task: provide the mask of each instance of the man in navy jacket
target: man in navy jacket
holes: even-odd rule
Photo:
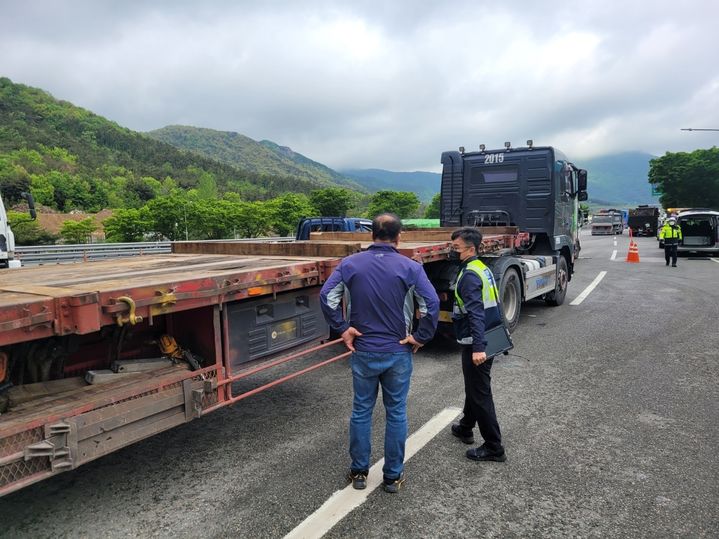
[[[440,300],[420,264],[400,254],[396,248],[400,238],[401,220],[393,214],[383,214],[374,218],[372,226],[373,243],[366,251],[344,258],[324,285],[320,296],[323,313],[331,328],[341,335],[348,349],[353,352],[351,360],[354,394],[353,407],[350,425],[350,448],[351,464],[349,477],[356,489],[365,489],[371,450],[371,418],[379,387],[382,388],[386,419],[383,477],[385,491],[395,493],[402,487],[407,423],[406,404],[412,369],[412,354],[432,338],[437,326]],[[416,331],[411,333],[416,304],[420,316]],[[343,318],[342,300],[348,315],[347,321]]]
[[[465,401],[462,419],[451,427],[452,434],[468,445],[474,443],[473,429],[476,424],[484,440],[483,444],[466,452],[467,458],[477,461],[493,461],[504,462],[506,458],[494,404],[491,387],[491,369],[494,359],[486,354],[485,331],[502,325],[503,321],[499,303],[499,294],[492,271],[477,258],[483,237],[476,228],[466,227],[452,233],[452,258],[459,259],[461,263],[456,285],[453,319],[458,342],[462,345],[462,365],[465,388]]]

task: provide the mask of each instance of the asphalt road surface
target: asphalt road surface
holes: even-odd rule
[[[334,511],[338,521],[334,526],[327,511],[316,513],[334,493],[346,487],[351,380],[347,362],[336,363],[173,430],[0,499],[0,534],[10,537],[283,537],[309,518],[330,529],[325,537],[719,537],[719,258],[680,258],[678,268],[667,267],[654,238],[639,238],[640,264],[626,264],[628,236],[582,236],[583,251],[564,306],[548,307],[539,301],[523,306],[521,323],[514,335],[515,355],[498,359],[492,371],[495,400],[508,457],[506,463],[476,463],[464,458],[466,446],[450,436],[447,424],[454,411],[439,417],[439,431],[418,440],[415,455],[406,463],[406,485],[397,496],[368,488],[366,501],[345,490]],[[416,358],[409,402],[410,435],[417,432],[446,409],[463,405],[463,391],[458,349],[435,345],[421,351]],[[379,401],[374,418],[372,463],[382,459],[383,412]],[[606,275],[578,306],[569,304],[604,271]]]

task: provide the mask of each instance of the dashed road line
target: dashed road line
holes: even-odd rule
[[[610,260],[615,260],[616,258],[617,252],[616,248],[615,251],[614,249],[610,258]]]
[[[285,538],[320,538],[335,526],[339,521],[356,508],[366,501],[372,491],[382,484],[382,469],[385,459],[381,459],[370,468],[367,480],[367,487],[363,490],[356,490],[350,485],[342,490],[336,492],[316,511],[285,536]],[[458,408],[448,407],[437,414],[407,439],[405,451],[405,463],[450,423],[462,411]]]
[[[601,271],[588,287],[586,287],[579,296],[578,296],[569,304],[573,306],[580,305],[598,285],[600,283],[607,273],[607,271]]]

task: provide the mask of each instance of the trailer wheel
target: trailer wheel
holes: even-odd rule
[[[560,256],[558,262],[557,282],[555,286],[555,291],[548,294],[545,299],[546,303],[552,306],[559,306],[564,302],[566,295],[568,283],[568,268],[566,260],[564,256]]]
[[[503,273],[499,292],[505,325],[510,333],[514,331],[519,322],[521,306],[521,291],[519,275],[515,269],[511,268]]]

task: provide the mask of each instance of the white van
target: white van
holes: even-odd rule
[[[707,209],[691,209],[680,213],[677,217],[677,222],[681,229],[683,238],[678,247],[678,253],[701,253],[719,255],[719,211]]]

